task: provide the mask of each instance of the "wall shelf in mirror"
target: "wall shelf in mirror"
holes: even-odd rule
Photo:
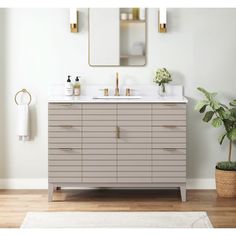
[[[146,21],[144,20],[120,20],[121,23],[128,23],[133,24],[146,23]]]

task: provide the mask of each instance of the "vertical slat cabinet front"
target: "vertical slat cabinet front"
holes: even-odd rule
[[[64,183],[68,184],[75,183],[80,183],[82,179],[81,164],[82,164],[81,137],[82,134],[81,129],[81,104],[63,103],[50,103],[48,111],[49,118],[48,125],[48,139],[49,145],[48,143],[49,151],[48,149],[49,158],[48,162],[49,166],[48,170],[49,172],[49,183],[59,185]]]
[[[153,104],[152,115],[152,165],[152,177],[153,175],[152,181],[155,183],[164,183],[181,184],[186,182],[186,104]]]
[[[83,110],[82,115],[82,122],[83,130],[82,137],[83,141],[82,148],[83,152],[82,167],[82,179],[83,183],[116,183],[117,179],[117,175],[116,174],[117,170],[116,139],[116,126],[117,106],[116,104],[94,103],[84,104],[82,106]]]
[[[118,170],[117,174],[118,179],[118,183],[151,183],[151,166],[152,162],[151,158],[151,104],[139,104],[132,103],[128,104],[118,104],[117,111],[117,164]]]

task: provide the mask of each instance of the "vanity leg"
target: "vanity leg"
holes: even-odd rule
[[[56,186],[56,190],[61,190],[61,186]]]
[[[186,186],[180,186],[180,190],[182,202],[185,202],[186,200]]]
[[[48,202],[51,202],[53,198],[54,185],[50,183],[49,182],[48,189]]]

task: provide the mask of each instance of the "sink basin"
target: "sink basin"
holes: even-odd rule
[[[93,97],[93,99],[140,99],[143,97],[139,96],[97,96]]]

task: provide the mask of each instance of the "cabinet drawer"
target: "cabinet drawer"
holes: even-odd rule
[[[173,172],[171,171],[176,172],[186,172],[186,166],[153,166],[152,169],[153,172]]]
[[[140,143],[143,144],[147,143],[150,144],[152,140],[150,136],[150,138],[140,137],[136,136],[136,138],[129,138],[123,137],[122,133],[120,133],[120,137],[121,138],[117,139],[118,145],[123,144],[133,144],[138,143],[136,144]]]
[[[151,155],[152,153],[152,152],[151,148],[141,149],[133,148],[129,148],[131,149],[117,149],[118,156],[119,155],[140,155],[138,154],[143,155]]]
[[[181,126],[171,125],[167,126],[169,125],[163,125],[161,126],[156,126],[152,127],[153,135],[159,136],[157,135],[160,133],[164,133],[168,135],[172,133],[179,132],[179,133],[181,132],[186,133],[186,126]]]
[[[83,166],[98,166],[96,167],[101,166],[116,166],[116,160],[85,160],[83,157]]]
[[[53,178],[49,178],[49,182],[54,183],[78,183],[82,182],[82,178],[80,177],[69,177],[67,178],[63,177],[65,178],[55,177],[51,177]]]
[[[153,172],[153,177],[170,177],[174,178],[177,177],[181,177],[186,178],[186,173],[184,172],[179,172],[181,171],[177,172],[173,172],[175,171],[170,172],[166,171],[167,172],[160,172],[156,171],[158,172]]]
[[[146,178],[148,177],[118,177],[118,183],[151,183],[152,179],[151,177]]]
[[[153,126],[186,126],[186,121],[184,120],[175,121],[173,120],[153,120],[152,123]]]
[[[116,172],[96,172],[92,171],[94,172],[83,172],[83,178],[92,178],[103,177],[101,178],[111,177],[116,178]]]
[[[71,151],[68,149],[77,149],[81,148],[81,143],[49,143],[48,145],[49,149],[63,149],[67,151]]]
[[[89,104],[83,104],[82,107],[84,110],[105,110],[107,109],[116,110],[117,106],[116,104],[112,104],[96,103],[91,103]]]
[[[151,120],[147,121],[133,120],[135,121],[129,120],[131,121],[125,120],[118,120],[117,124],[119,125],[117,126],[127,126],[132,127],[136,126],[138,129],[141,125],[141,127],[145,127],[146,126],[151,127],[152,122]]]
[[[51,166],[47,167],[49,168],[49,173],[52,172],[81,172],[82,170],[82,169],[81,165],[77,165],[79,166]]]
[[[144,114],[148,116],[148,115],[151,116],[152,112],[152,110],[150,109],[144,109],[145,111],[144,113],[143,109],[118,109],[117,114],[119,115],[117,116],[127,115],[125,116],[132,115],[130,116],[139,115],[144,115]]]
[[[158,183],[184,183],[186,182],[186,178],[178,177],[173,178],[169,177],[156,177],[152,178],[153,182]]]
[[[65,144],[69,143],[72,144],[81,143],[81,140],[83,140],[79,137],[49,137],[49,144],[54,144],[52,143],[59,144]]]
[[[116,183],[117,181],[116,177],[103,177],[105,178],[101,177],[95,177],[93,178],[89,177],[91,178],[87,177],[83,177],[83,183]]]
[[[49,120],[48,123],[49,126],[54,126],[63,127],[67,126],[65,127],[77,126],[81,126],[81,120],[76,120],[70,121],[66,120],[68,121],[65,120],[61,121],[55,121]]]
[[[83,109],[83,116],[90,115],[104,115],[102,116],[109,115],[113,115],[113,116],[117,114],[117,113],[116,109],[112,110],[114,109],[92,109],[86,110],[88,109]]]
[[[78,165],[82,165],[82,161],[80,160],[49,160],[48,164],[50,165],[48,166],[71,166]]]
[[[110,126],[112,127],[106,126],[100,126],[102,127],[96,126],[83,126],[83,132],[97,132],[101,133],[106,132],[115,132],[116,130],[116,126]]]
[[[50,155],[49,153],[49,161],[54,160],[64,160],[64,161],[68,160],[73,161],[78,160],[82,160],[82,155]]]
[[[52,116],[58,115],[65,116],[76,116],[80,117],[82,113],[81,110],[81,109],[56,109],[51,110],[49,109],[48,113],[49,117]]]
[[[137,128],[137,132],[126,131],[125,128],[120,128],[120,137],[125,140],[128,139],[142,138],[150,140],[151,136],[152,138],[152,133],[150,132],[138,132],[139,130],[139,128]]]
[[[118,114],[118,121],[151,121],[152,118],[151,115],[143,115],[145,114],[139,115],[122,115]]]
[[[133,161],[140,160],[150,160],[152,159],[152,155],[145,154],[147,155],[141,155],[140,153],[136,155],[132,154],[120,155],[119,153],[118,158],[119,163],[121,161],[126,161],[135,160]]]
[[[116,136],[116,132],[104,132],[100,131],[102,132],[83,132],[83,134],[82,134],[84,141],[87,138],[115,138]]]
[[[81,138],[82,134],[81,132],[49,132],[48,137],[49,135],[49,139],[54,138]]]
[[[160,149],[165,148],[170,149],[174,148],[179,149],[185,149],[186,147],[186,143],[153,143],[152,146],[152,148],[156,149],[154,148]]]
[[[82,118],[80,115],[49,115],[49,121],[80,121]]]
[[[98,127],[101,126],[99,127],[103,126],[105,127],[107,126],[111,126],[115,127],[116,125],[116,120],[110,120],[106,121],[102,120],[98,121],[94,120],[94,121],[83,120],[83,126],[90,126],[88,127],[94,126]]]
[[[81,155],[82,153],[81,149],[77,149],[65,148],[59,148],[55,149],[49,149],[48,152],[49,155],[64,155],[68,156],[71,155],[78,156],[76,155]]]
[[[186,153],[186,149],[169,148],[162,148],[160,149],[153,149],[152,152],[154,154],[166,156],[164,155],[185,155]]]
[[[152,169],[151,165],[146,165],[148,166],[117,166],[118,173],[119,172],[140,172],[138,171],[145,172],[150,172],[151,174]]]
[[[128,104],[119,104],[117,105],[118,111],[124,109],[122,110],[126,109],[131,110],[133,109],[138,110],[151,110],[152,107],[151,104],[137,104],[132,103]]]
[[[112,143],[116,143],[117,138],[116,140],[115,136],[112,137],[114,138],[102,138],[104,137],[96,138],[84,138],[83,136],[83,142],[84,144],[89,143],[87,144],[91,143],[89,144],[96,143],[106,143],[104,144]]]
[[[80,171],[76,171],[78,172],[49,172],[49,178],[59,177],[64,178],[70,177],[81,178],[82,174],[82,172]]]
[[[151,178],[152,174],[151,172],[144,172],[138,171],[140,172],[118,172],[118,178],[122,177],[123,179],[123,177],[126,178],[132,177],[135,178],[141,178],[145,177],[147,178]]]
[[[167,137],[154,137],[153,139],[153,143],[164,143],[168,144],[173,143],[179,144],[177,143],[186,143],[186,138],[176,137],[175,138],[171,136]]]
[[[126,136],[126,135],[128,136],[130,134],[136,135],[136,134],[138,135],[140,133],[146,133],[148,136],[152,131],[152,127],[150,126],[139,126],[141,127],[137,126],[139,127],[131,126],[128,126],[124,127],[118,127],[120,128],[120,132],[123,132],[123,135]]]
[[[147,165],[150,166],[152,165],[152,161],[150,156],[150,159],[134,160],[119,160],[118,158],[118,162],[117,165],[120,166],[143,166]]]
[[[182,161],[186,160],[186,155],[161,155],[153,154],[153,160],[172,160],[170,161],[175,160],[184,160]]]
[[[173,110],[176,109],[186,109],[186,104],[169,103],[168,103],[165,103],[161,104],[154,104],[152,105],[153,109],[160,109],[158,110],[163,109]]]
[[[153,132],[153,139],[155,143],[155,138],[185,138],[186,140],[186,132]]]
[[[116,162],[117,156],[115,155],[104,155],[98,154],[100,155],[96,154],[92,154],[94,155],[83,155],[83,161],[89,160],[93,161],[108,160],[115,160]]]
[[[182,115],[186,116],[186,109],[153,109],[152,114],[154,115],[152,116],[165,115]]]
[[[87,155],[105,155],[103,156],[108,155],[114,155],[116,154],[116,150],[115,148],[113,149],[102,148],[100,149],[92,149],[90,148],[86,149],[83,147],[84,148],[83,151],[83,156],[85,159]]]
[[[118,149],[120,151],[119,149],[149,149],[149,148],[151,149],[152,144],[150,143],[118,143]]]
[[[84,113],[82,117],[83,121],[96,121],[94,122],[101,121],[116,121],[116,115],[84,115]]]
[[[83,150],[86,149],[116,149],[116,143],[83,143]]]
[[[83,166],[82,169],[83,172],[101,172],[105,171],[112,172],[116,172],[117,168],[116,166]]]
[[[52,133],[57,132],[61,132],[61,136],[62,135],[65,133],[63,132],[68,133],[74,133],[74,132],[78,133],[77,135],[82,131],[82,127],[74,126],[70,125],[67,125],[63,126],[50,126],[48,127],[49,133],[50,136],[51,134]]]
[[[186,161],[184,160],[153,160],[153,165],[156,166],[154,165],[159,166],[184,166],[186,165]]]
[[[65,103],[49,103],[48,107],[50,111],[51,110],[55,110],[56,108],[56,110],[60,109],[65,110],[77,110],[81,109],[82,105],[81,107],[81,104]]]
[[[186,121],[186,116],[184,115],[153,115],[152,118],[153,120],[160,121]]]

